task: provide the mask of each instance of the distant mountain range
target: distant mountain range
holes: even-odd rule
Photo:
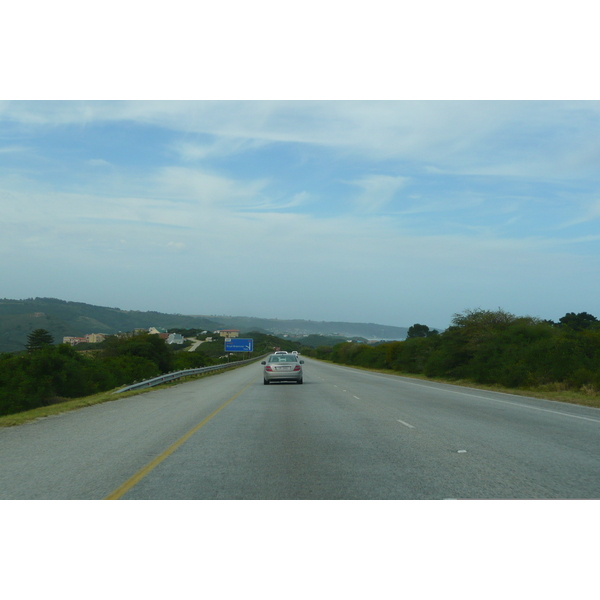
[[[83,336],[89,333],[100,333],[111,334],[149,327],[216,330],[223,329],[239,329],[241,333],[253,331],[267,332],[279,336],[288,335],[294,337],[314,334],[347,337],[360,337],[368,339],[405,339],[408,328],[374,324],[318,321],[270,319],[247,317],[168,314],[156,312],[130,311],[50,298],[34,298],[23,300],[0,299],[0,352],[10,352],[23,350],[29,333],[38,328],[46,329],[52,334],[56,343],[61,342],[64,336]]]
[[[382,325],[369,323],[332,322],[324,321],[271,319],[261,318],[229,316],[209,316],[205,318],[213,319],[226,324],[223,328],[239,329],[241,332],[256,331],[268,332],[278,336],[288,335],[294,337],[309,335],[313,334],[331,336],[350,337],[361,337],[370,340],[378,340],[389,339],[400,340],[405,339],[408,328]]]

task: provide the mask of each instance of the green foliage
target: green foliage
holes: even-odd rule
[[[330,360],[333,350],[333,346],[320,346],[316,348],[303,348],[301,352],[305,355],[324,360]]]
[[[174,370],[181,370],[199,368],[210,365],[214,363],[205,352],[199,350],[193,351],[195,352],[183,351],[177,352],[173,358],[173,366]]]
[[[157,364],[148,358],[129,355],[120,355],[122,356],[108,357],[100,360],[102,366],[103,384],[97,391],[103,391],[127,384],[137,381],[142,381],[159,375],[163,372],[158,368]]]
[[[428,337],[433,335],[437,335],[439,332],[436,330],[430,330],[428,326],[416,323],[408,329],[407,335],[407,339],[414,338],[424,337]]]
[[[146,379],[169,371],[173,363],[173,354],[161,337],[145,334],[140,334],[128,337],[111,337],[98,354],[92,357],[83,354],[66,344],[55,346],[46,345],[36,346],[35,351],[17,356],[9,354],[0,355],[0,415],[10,414],[50,404],[58,399],[81,397],[108,390],[138,380]],[[34,339],[44,340],[40,334]]]
[[[522,325],[536,324],[540,321],[527,317],[518,318],[500,309],[493,311],[477,309],[455,314],[451,326],[440,335],[441,342],[429,358],[424,367],[424,373],[428,376],[437,376],[461,378],[474,378],[478,380],[480,372],[489,366],[490,353],[498,342],[498,338],[512,326],[518,323]],[[472,362],[477,357],[478,361]]]
[[[439,377],[471,380],[483,384],[495,384],[515,388],[531,388],[558,384],[568,389],[578,390],[582,388],[600,390],[600,329],[591,315],[569,313],[559,326],[530,317],[518,317],[499,309],[495,311],[476,309],[454,315],[451,327],[439,335],[414,335],[401,342],[392,342],[373,345],[346,343],[307,351],[307,355],[330,360],[337,363]],[[418,327],[412,333],[427,333],[423,327]]]
[[[215,341],[209,342],[204,342],[200,347],[203,353],[204,353],[209,357],[214,360],[216,360],[224,355],[224,339],[219,337],[212,339]]]
[[[399,371],[415,374],[420,374],[424,372],[424,367],[432,353],[439,343],[435,336],[429,336],[426,338],[416,338],[408,339],[403,342],[395,342],[388,345],[387,356],[388,368]]]
[[[351,342],[337,344],[333,347],[330,360],[337,363],[368,367],[371,368],[386,368],[385,353],[386,349],[384,344],[373,346],[366,344],[359,344]]]
[[[38,328],[31,332],[27,337],[27,341],[26,348],[29,353],[54,345],[54,340],[51,334],[46,329]]]
[[[576,331],[581,331],[585,329],[598,328],[600,327],[600,322],[592,315],[585,312],[576,314],[572,312],[565,315],[565,316],[559,319],[559,321],[563,326],[568,327]]]
[[[0,363],[0,414],[8,414],[49,404],[55,397],[75,397],[93,393],[97,390],[98,375],[92,367],[94,361],[77,353],[67,344],[58,346],[41,348],[31,353],[18,356],[4,354]]]
[[[109,357],[130,356],[144,358],[156,364],[160,372],[169,372],[172,368],[172,362],[173,356],[168,346],[164,340],[157,335],[153,335],[143,332],[134,335],[122,336],[110,336],[105,341],[102,353],[104,357]]]

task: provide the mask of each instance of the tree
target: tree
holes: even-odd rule
[[[55,343],[51,333],[44,329],[37,329],[28,334],[26,348],[29,353],[51,346]]]
[[[408,329],[407,335],[407,339],[415,338],[428,337],[434,335],[438,335],[439,332],[436,330],[430,330],[428,326],[416,323]]]
[[[454,327],[472,330],[488,331],[505,329],[509,325],[515,322],[518,318],[514,315],[499,308],[495,311],[489,310],[478,309],[467,309],[462,313],[453,314],[452,324],[451,328]]]
[[[427,359],[424,369],[427,376],[439,376],[457,378],[469,378],[471,374],[469,367],[472,360],[485,348],[496,339],[498,335],[509,328],[511,324],[518,322],[536,322],[529,317],[519,318],[500,309],[495,311],[479,309],[469,310],[454,315],[451,326],[440,335],[440,343]]]
[[[408,330],[407,335],[407,339],[421,337],[427,337],[429,330],[428,326],[417,323],[413,324]]]
[[[587,312],[583,312],[576,314],[572,312],[565,315],[565,316],[559,319],[559,321],[562,325],[570,328],[576,331],[581,331],[585,329],[588,329],[598,322],[597,318]]]
[[[108,357],[130,356],[143,358],[154,362],[163,374],[171,370],[173,357],[171,351],[165,341],[157,335],[151,335],[144,332],[127,337],[109,336],[104,343],[103,356]]]

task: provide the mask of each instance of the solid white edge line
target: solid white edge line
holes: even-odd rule
[[[406,377],[391,375],[387,379],[391,377],[398,377],[399,381],[404,384],[420,387],[426,387],[469,397],[495,402],[507,404],[518,407],[556,414],[562,416],[600,423],[600,420],[592,418],[539,407],[532,406],[518,402],[514,402],[481,396],[446,388],[440,386],[450,386],[453,384],[446,384],[439,382],[428,382],[416,383],[412,381],[407,381]],[[509,393],[489,391],[492,394],[502,394],[508,396],[523,398],[529,398],[533,400],[540,400],[548,402],[558,402],[549,399],[545,399],[523,396],[516,396]],[[361,371],[361,373],[376,377],[386,376],[383,374],[372,373]],[[344,369],[358,371],[350,367],[346,367],[339,365],[331,365]],[[581,406],[573,404],[567,406]],[[466,388],[475,390],[477,388]]]

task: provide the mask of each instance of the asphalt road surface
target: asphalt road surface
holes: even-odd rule
[[[286,383],[263,385],[261,365],[257,363],[207,378],[87,408],[0,431],[0,499],[554,499],[600,499],[600,409],[577,406],[357,370],[305,359],[304,384]]]

